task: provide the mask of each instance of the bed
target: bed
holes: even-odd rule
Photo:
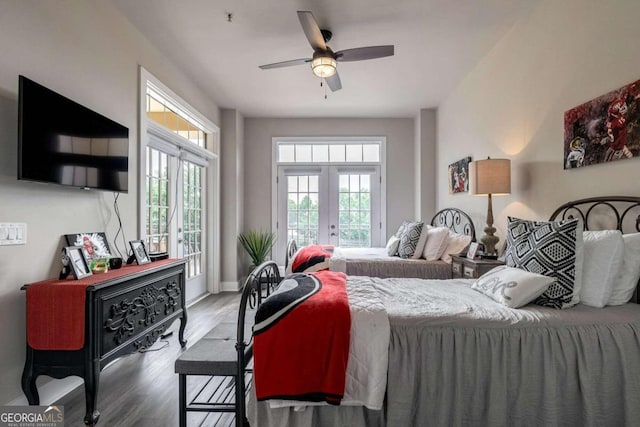
[[[443,279],[451,279],[451,270],[450,259],[446,261],[440,259],[434,260],[403,258],[396,256],[389,256],[387,249],[383,247],[365,248],[353,248],[333,247],[331,256],[328,260],[329,268],[333,271],[339,271],[351,275],[385,278],[395,277]],[[452,235],[470,236],[470,241],[475,241],[476,237],[473,222],[469,216],[461,210],[456,208],[445,208],[436,213],[429,224],[433,227],[447,227]],[[297,243],[293,240],[288,243],[285,265],[288,266],[296,255]],[[464,244],[455,251],[459,252],[467,245]]]
[[[348,277],[348,283],[375,290],[387,313],[389,326],[387,385],[382,408],[376,411],[363,406],[321,406],[272,408],[268,400],[257,402],[251,393],[247,412],[252,426],[331,426],[338,425],[361,426],[456,426],[559,425],[610,426],[637,425],[640,419],[640,307],[637,303],[637,289],[630,303],[596,308],[581,304],[562,310],[530,304],[520,309],[508,308],[470,288],[471,280],[429,280],[410,278],[385,279],[369,277]],[[640,197],[608,197],[582,200],[565,204],[551,216],[551,220],[579,218],[585,229],[616,228],[627,233],[640,233]]]

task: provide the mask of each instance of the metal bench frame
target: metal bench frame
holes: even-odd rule
[[[246,415],[246,395],[251,386],[252,370],[248,368],[253,355],[253,343],[251,334],[245,333],[245,326],[253,323],[253,319],[247,319],[247,309],[257,309],[263,301],[280,282],[281,278],[277,264],[272,261],[267,261],[254,269],[249,275],[244,283],[238,312],[235,336],[228,336],[234,333],[224,330],[223,323],[215,327],[207,334],[208,338],[200,340],[186,350],[175,362],[175,372],[179,374],[179,426],[187,427],[187,412],[235,412],[235,423],[237,427],[249,425]],[[195,394],[191,401],[187,402],[187,379],[188,375],[198,375],[211,377]],[[211,386],[213,380],[215,389],[213,395],[219,395],[215,401],[199,400],[204,389]],[[235,361],[230,355],[235,349]]]

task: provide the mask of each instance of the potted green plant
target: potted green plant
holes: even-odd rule
[[[242,233],[237,237],[240,243],[250,257],[254,266],[258,266],[266,260],[276,240],[276,234],[271,232],[254,230],[249,230]]]

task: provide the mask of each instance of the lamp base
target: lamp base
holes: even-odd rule
[[[487,255],[482,254],[481,256],[480,254],[481,259],[497,260],[498,258],[498,256],[494,254],[485,254]]]

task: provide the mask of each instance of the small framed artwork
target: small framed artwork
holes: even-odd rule
[[[84,253],[83,248],[79,246],[70,246],[65,248],[65,254],[68,259],[68,263],[71,271],[73,275],[76,280],[92,275],[92,272],[86,259]]]
[[[478,249],[478,243],[474,242],[471,242],[469,246],[469,248],[467,252],[467,258],[470,259],[474,259],[476,256]]]
[[[90,232],[84,233],[69,234],[65,235],[65,238],[67,246],[78,246],[83,248],[86,257],[89,263],[90,263],[94,260],[111,257],[110,248],[106,236],[104,232]]]
[[[146,264],[151,262],[143,240],[135,240],[134,241],[130,241],[130,245],[136,260],[137,264],[140,265]]]
[[[469,188],[468,171],[471,160],[471,157],[466,157],[449,165],[448,168],[449,194],[468,192]]]

